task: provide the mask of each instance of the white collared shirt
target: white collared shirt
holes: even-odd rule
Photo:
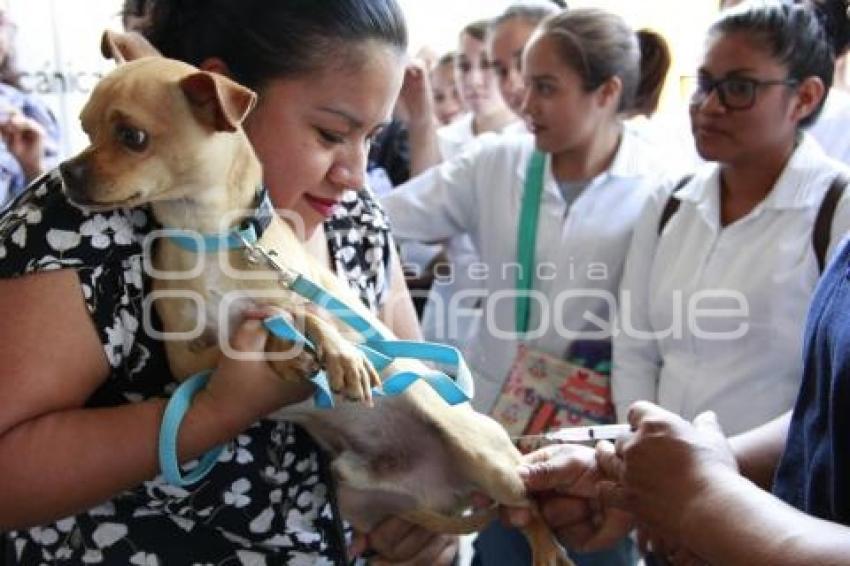
[[[437,141],[441,156],[444,160],[449,159],[463,152],[464,148],[467,144],[475,139],[475,135],[473,129],[473,113],[467,112],[455,120],[448,124],[437,129]]]
[[[805,134],[769,195],[746,216],[725,227],[720,226],[719,165],[706,163],[679,193],[681,204],[658,238],[659,219],[673,185],[657,191],[640,216],[627,260],[620,302],[619,331],[614,338],[613,393],[621,420],[632,401],[650,399],[690,420],[704,410],[715,410],[727,435],[747,430],[789,410],[798,392],[801,373],[801,343],[805,314],[819,274],[812,242],[813,225],[824,195],[843,165],[827,157],[814,140]],[[850,191],[846,192],[835,211],[828,257],[850,226]],[[658,339],[636,336],[633,330],[662,332]]]
[[[465,146],[475,139],[475,134],[473,130],[473,120],[474,116],[471,112],[467,112],[455,120],[448,124],[437,129],[437,141],[441,156],[444,160],[452,158],[463,152]]]
[[[474,116],[470,111],[448,124],[440,127],[437,131],[438,146],[443,160],[450,160],[475,146],[470,142],[477,142],[487,138],[483,136],[492,136],[509,132],[513,135],[527,130],[521,121],[517,120],[511,122],[499,131],[485,132],[479,135],[474,132]],[[516,129],[521,126],[522,130]]]
[[[475,408],[489,411],[516,353],[513,291],[516,286],[517,234],[521,198],[527,166],[534,149],[533,135],[492,138],[483,142],[480,147],[430,170],[396,189],[382,200],[398,237],[431,241],[469,232],[482,261],[471,275],[482,280],[485,318],[467,349],[470,363],[477,375]],[[547,157],[535,255],[539,277],[535,277],[534,289],[545,300],[545,310],[532,300],[530,330],[539,329],[539,336],[529,342],[531,347],[563,356],[570,341],[562,330],[598,329],[597,316],[604,327],[612,312],[633,225],[647,197],[661,182],[661,163],[630,129],[625,127],[621,143],[610,169],[593,180],[569,208],[551,173],[551,160]]]
[[[450,327],[446,325],[449,316],[448,309],[453,297],[470,290],[482,288],[481,282],[469,278],[469,266],[480,262],[478,254],[468,235],[464,234],[449,239],[443,248],[447,262],[451,265],[452,277],[447,280],[437,277],[430,288],[427,301],[422,314],[421,327],[423,338],[428,341],[444,342],[466,352],[468,344],[476,331],[476,321],[469,318],[457,320],[455,324]],[[438,140],[443,161],[451,160],[464,152],[473,151],[480,144],[490,138],[505,134],[508,129],[518,123],[522,125],[520,121],[511,122],[499,132],[486,132],[476,136],[473,130],[473,114],[470,112],[448,125],[438,129]],[[462,308],[474,307],[478,302],[475,298],[462,302]]]

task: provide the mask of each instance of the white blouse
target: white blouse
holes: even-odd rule
[[[624,419],[629,405],[639,399],[654,401],[690,420],[704,410],[715,410],[726,433],[735,434],[765,422],[790,409],[797,394],[801,375],[802,331],[809,301],[819,276],[812,240],[813,224],[824,195],[843,165],[826,156],[813,139],[805,135],[770,194],[746,216],[725,227],[720,226],[719,166],[706,163],[678,194],[682,204],[658,237],[659,219],[673,185],[658,191],[647,204],[636,227],[623,278],[617,333],[614,340],[613,392],[619,418]],[[850,188],[837,206],[833,220],[829,255],[850,226]]]
[[[491,408],[516,353],[514,318],[518,221],[526,169],[534,148],[534,138],[528,135],[488,138],[478,148],[430,170],[403,185],[382,200],[397,237],[433,241],[468,232],[482,260],[472,273],[481,281],[482,317],[467,352],[477,377],[474,407],[485,412]],[[616,295],[634,223],[651,191],[659,186],[664,166],[629,128],[625,128],[615,159],[608,170],[594,179],[569,207],[552,177],[550,158],[546,164],[535,257],[538,268],[534,289],[542,302],[531,301],[530,329],[537,331],[530,347],[563,356],[575,332],[591,333],[592,338],[609,333],[608,323],[615,310]]]

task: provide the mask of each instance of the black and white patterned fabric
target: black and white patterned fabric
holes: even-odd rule
[[[211,475],[189,489],[171,486],[158,476],[96,508],[41,527],[7,533],[6,564],[235,565],[315,565],[340,563],[345,552],[323,456],[303,429],[287,423],[261,421],[242,433],[225,449]],[[142,241],[155,224],[145,208],[88,214],[69,204],[64,195],[58,174],[50,173],[32,185],[0,218],[0,277],[8,278],[41,271],[69,268],[76,270],[91,317],[98,331],[113,373],[88,401],[89,407],[112,406],[168,395],[176,386],[167,369],[163,345],[142,332],[142,302],[150,283],[142,268]],[[367,192],[351,192],[326,224],[330,254],[338,274],[351,283],[371,309],[378,310],[388,287],[387,274],[390,241],[385,216]]]

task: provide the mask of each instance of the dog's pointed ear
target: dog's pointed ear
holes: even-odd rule
[[[183,78],[179,81],[179,85],[192,106],[198,109],[200,117],[216,131],[235,131],[256,104],[257,95],[251,90],[220,74],[203,71],[198,71]]]
[[[149,43],[142,35],[135,32],[131,32],[121,33],[110,30],[106,30],[102,36],[101,47],[101,51],[104,57],[114,59],[119,65],[139,58],[153,56],[161,56],[158,50]]]

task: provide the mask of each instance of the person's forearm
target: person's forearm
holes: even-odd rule
[[[739,467],[741,474],[755,483],[763,489],[769,490],[772,484],[774,473],[785,446],[791,416],[790,412],[757,428],[729,439],[731,446]]]
[[[408,125],[410,156],[410,175],[413,177],[442,162],[436,130],[436,125],[433,119],[424,120],[420,119],[413,119]]]
[[[113,408],[68,410],[49,414],[18,425],[0,438],[0,530],[40,524],[61,518],[92,506],[155,475],[157,463],[156,450],[157,431],[165,403],[161,400]]]
[[[25,422],[10,430],[0,438],[0,531],[41,524],[67,516],[96,505],[155,476],[159,468],[157,452],[158,433],[166,401],[162,398],[139,403],[108,408],[67,410],[53,413]],[[205,402],[201,391],[192,404],[180,429],[179,442],[179,460],[184,462],[198,456],[213,446],[226,441],[250,424],[233,420],[224,423]]]
[[[712,484],[686,509],[682,524],[682,538],[684,545],[710,564],[721,564],[725,566],[748,566],[754,564],[769,564],[773,566],[795,566],[801,564],[837,565],[850,564],[850,528],[811,517],[789,506],[729,469],[723,469],[712,480]]]

